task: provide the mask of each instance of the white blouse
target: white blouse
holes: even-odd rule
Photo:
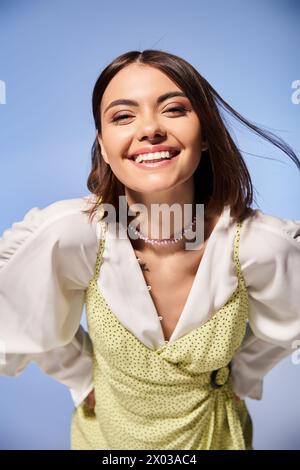
[[[35,207],[28,211],[22,220],[14,223],[10,229],[5,230],[0,241],[0,374],[10,376],[19,375],[31,361],[36,363],[48,374],[68,387],[77,407],[93,388],[92,367],[92,345],[89,335],[80,324],[85,298],[85,292],[94,273],[98,247],[101,236],[101,225],[96,216],[91,223],[82,211],[95,201],[94,194],[83,197],[58,201],[44,208]],[[263,378],[281,359],[294,352],[300,336],[300,220],[281,219],[256,210],[255,216],[244,221],[242,225],[239,250],[241,268],[248,292],[250,308],[245,338],[232,359],[232,374],[235,393],[242,398],[250,397],[258,400],[262,398]],[[134,251],[128,238],[115,238],[114,223],[109,223],[107,229],[102,264],[97,282],[104,297],[119,321],[147,346],[155,349],[164,344],[164,336],[159,318]],[[236,227],[226,206],[209,238],[191,289],[179,320],[169,342],[188,333],[205,322],[228,301],[238,284],[233,259],[233,249]]]

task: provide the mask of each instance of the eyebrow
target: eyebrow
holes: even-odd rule
[[[104,115],[111,107],[119,105],[126,105],[138,107],[138,102],[133,100],[127,99],[117,99],[119,100],[112,101],[107,107],[104,112]],[[177,91],[173,91],[175,92],[168,92],[162,95],[157,98],[157,104],[159,104],[168,99],[174,97],[178,96],[187,97],[185,93]]]

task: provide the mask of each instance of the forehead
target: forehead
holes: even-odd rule
[[[175,82],[168,77],[165,73],[153,67],[146,65],[131,64],[118,72],[109,83],[102,97],[101,108],[104,108],[113,100],[125,98],[137,100],[155,100],[157,96],[170,91],[182,91]]]

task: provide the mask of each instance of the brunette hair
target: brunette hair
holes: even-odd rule
[[[130,51],[117,57],[102,71],[95,84],[92,96],[92,107],[96,130],[101,135],[100,105],[105,90],[112,78],[122,69],[131,64],[147,65],[160,70],[176,83],[180,89],[184,91],[200,120],[203,134],[208,143],[208,149],[202,152],[200,162],[194,174],[196,202],[204,205],[206,215],[220,214],[226,205],[230,205],[230,214],[235,221],[241,221],[254,213],[254,209],[250,207],[253,201],[253,187],[250,175],[244,160],[240,152],[229,133],[222,118],[217,105],[219,105],[239,121],[260,136],[273,144],[289,156],[300,170],[300,161],[290,146],[284,142],[281,138],[269,131],[263,130],[243,117],[226,102],[221,97],[200,73],[190,64],[180,57],[164,51],[148,49],[143,51]],[[92,166],[87,182],[87,186],[90,192],[97,196],[97,200],[89,209],[84,211],[92,219],[100,202],[113,204],[116,210],[117,220],[119,220],[118,212],[119,196],[125,194],[124,185],[119,181],[103,158],[98,140],[96,137],[91,150]]]

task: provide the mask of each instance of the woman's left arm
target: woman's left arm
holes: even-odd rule
[[[246,220],[242,227],[239,252],[242,272],[247,287],[249,302],[249,320],[243,342],[234,355],[232,362],[232,371],[234,392],[241,398],[249,397],[258,400],[262,399],[263,387],[263,378],[279,361],[296,351],[300,344],[300,220],[294,220],[282,219],[257,211],[255,218]]]

